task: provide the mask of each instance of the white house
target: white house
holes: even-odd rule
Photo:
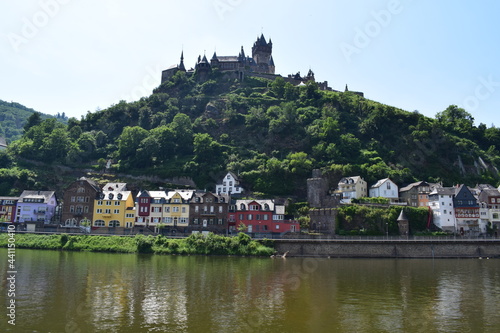
[[[216,193],[221,194],[241,194],[245,191],[244,190],[241,186],[238,178],[234,173],[230,172],[229,171],[223,179],[221,184],[217,184],[216,187]]]
[[[388,178],[380,180],[375,184],[370,187],[369,192],[369,197],[380,197],[389,199],[392,202],[397,202],[399,197],[399,192],[398,187],[393,181]]]
[[[440,188],[435,188],[429,195],[429,206],[432,210],[433,214],[433,221],[436,226],[444,231],[448,231],[453,233],[457,233],[457,228],[455,214],[454,210],[453,199],[455,194],[456,188],[452,187],[442,187]]]

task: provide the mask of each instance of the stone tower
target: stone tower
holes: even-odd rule
[[[258,67],[258,71],[265,73],[274,74],[274,62],[272,58],[272,43],[271,39],[267,43],[262,33],[261,37],[257,38],[257,40],[254,44],[252,48],[252,57],[255,63]]]

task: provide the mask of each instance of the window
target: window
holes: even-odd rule
[[[102,220],[98,220],[94,221],[94,226],[99,227],[103,227],[105,226],[105,222]]]
[[[250,210],[260,210],[260,206],[258,205],[250,205]]]
[[[240,205],[240,210],[246,210],[246,206],[243,204]]]
[[[97,209],[96,212],[98,214],[102,214],[102,209]]]
[[[109,227],[120,227],[120,222],[116,220],[113,220],[109,222]]]
[[[221,225],[223,224],[223,219],[218,219],[218,224]]]
[[[105,214],[110,214],[111,213],[111,209],[106,209],[105,212]]]
[[[102,200],[98,200],[100,201],[97,201],[97,205],[103,205],[103,201]]]
[[[186,207],[182,207],[182,213],[186,213]]]
[[[127,213],[126,216],[126,218],[134,218],[134,214],[132,213]]]
[[[71,202],[76,202],[76,197],[74,196],[71,197]],[[25,201],[26,202],[27,202],[26,198]]]
[[[247,217],[249,221],[251,221],[253,217],[252,214],[248,214]]]
[[[77,193],[85,193],[85,188],[81,187],[80,186],[77,190]]]
[[[180,199],[178,198],[174,198],[173,201],[175,203],[180,203]]]
[[[70,213],[74,213],[75,209],[76,208],[72,205],[71,207],[70,205]]]
[[[261,215],[260,214],[256,214],[256,220],[260,220],[261,219]]]
[[[493,215],[492,215],[494,219],[498,219],[499,215],[498,213],[493,213]]]
[[[263,220],[268,220],[268,215],[266,214],[267,215],[263,215]]]
[[[88,213],[89,212],[89,208],[90,207],[86,206],[84,208],[84,213]]]
[[[387,183],[387,189],[390,190],[391,189],[391,185],[388,181]]]
[[[119,206],[120,205],[120,201],[115,201],[114,204],[115,206]]]
[[[179,212],[179,207],[173,207],[172,210],[172,212]]]
[[[119,209],[115,209],[114,212],[114,214],[119,214],[120,210]]]
[[[188,222],[188,218],[184,217],[181,217],[180,219],[180,223],[182,223],[187,224]]]
[[[170,211],[170,207],[165,207],[164,212],[169,213]]]
[[[106,201],[106,205],[109,206],[111,205],[111,201]]]
[[[239,214],[239,220],[244,220],[244,215],[243,214]]]
[[[200,219],[197,218],[193,219],[193,224],[199,224],[199,220]]]
[[[219,206],[219,213],[223,213],[223,207],[221,206]]]
[[[210,206],[210,212],[213,213],[214,213],[214,206]]]

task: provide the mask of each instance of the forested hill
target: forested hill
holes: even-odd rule
[[[157,175],[162,177],[187,176],[193,178],[199,188],[211,190],[228,169],[240,174],[246,187],[268,195],[295,196],[304,198],[306,181],[314,168],[321,168],[334,177],[361,175],[370,185],[379,179],[389,177],[401,186],[417,180],[442,181],[444,185],[487,183],[498,185],[499,176],[497,168],[500,164],[500,129],[483,125],[475,126],[472,116],[463,109],[452,106],[430,118],[416,112],[409,112],[369,100],[350,92],[321,91],[313,81],[297,88],[280,78],[273,81],[257,78],[247,77],[241,82],[229,79],[216,70],[207,81],[201,82],[180,72],[156,89],[151,96],[132,103],[121,102],[104,110],[88,114],[80,120],[70,119],[67,126],[49,119],[30,127],[21,139],[11,145],[9,152],[12,156],[77,167],[89,167],[110,158],[117,160],[117,172],[139,175]]]
[[[20,139],[23,133],[23,129],[29,117],[37,111],[15,102],[7,102],[0,99],[0,137],[4,137],[8,143],[9,142]],[[52,118],[53,116],[40,113],[41,119],[45,119]],[[64,114],[62,115],[58,115],[58,120],[65,122],[67,119]]]

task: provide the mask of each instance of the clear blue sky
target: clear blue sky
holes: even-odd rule
[[[314,70],[317,81],[328,81],[331,87],[342,91],[347,83],[351,90],[363,91],[367,98],[410,111],[417,110],[431,118],[453,103],[465,108],[475,119],[475,123],[500,126],[500,24],[498,18],[500,2],[492,0],[473,1],[389,0],[323,0],[313,1],[279,0],[273,1],[251,0],[189,0],[177,1],[155,0],[140,1],[126,0],[8,0],[0,3],[0,99],[18,102],[42,112],[51,114],[62,113],[79,118],[87,112],[105,108],[124,99],[131,101],[149,93],[160,82],[161,70],[179,62],[180,52],[184,50],[186,66],[192,67],[200,54],[237,55],[242,45],[249,55],[252,44],[261,33],[273,40],[273,55],[277,72],[283,75]]]

